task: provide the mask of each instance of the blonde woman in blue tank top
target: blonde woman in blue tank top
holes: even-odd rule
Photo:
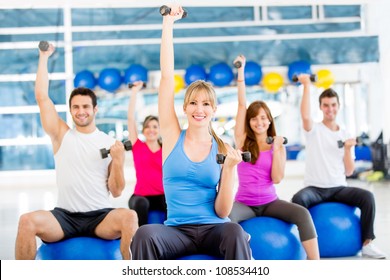
[[[286,152],[283,145],[284,139],[280,136],[276,136],[276,131],[273,118],[269,109],[265,102],[261,101],[255,101],[251,103],[247,110],[246,103],[246,93],[244,72],[246,60],[245,56],[241,55],[236,58],[235,62],[241,62],[241,66],[238,70],[237,82],[238,92],[238,109],[236,119],[236,124],[234,133],[236,146],[241,149],[251,153],[251,162],[241,162],[237,167],[239,184],[234,203],[233,209],[230,215],[231,220],[238,223],[251,218],[261,216],[273,217],[297,225],[301,242],[306,252],[308,259],[316,260],[319,259],[319,253],[316,230],[309,211],[303,207],[293,203],[281,200],[278,198],[274,184],[278,184],[283,179],[286,160]],[[270,136],[274,138],[273,144],[267,144],[266,138]]]
[[[168,216],[164,225],[154,224],[141,226],[134,237],[131,248],[134,260],[176,259],[187,255],[200,254],[212,255],[218,258],[243,260],[252,258],[249,243],[249,237],[237,223],[231,223],[228,217],[233,204],[233,196],[234,174],[236,166],[242,159],[241,152],[222,142],[212,129],[211,121],[216,111],[216,96],[212,86],[204,81],[195,81],[188,87],[184,100],[183,109],[188,121],[188,128],[184,131],[180,127],[174,106],[174,63],[173,30],[174,22],[182,17],[183,11],[181,7],[173,6],[169,15],[163,17],[163,26],[160,58],[161,70],[161,77],[158,103],[161,135],[164,143],[163,148],[163,182],[167,202]],[[226,155],[224,163],[221,167],[216,161],[216,153],[222,153]]]

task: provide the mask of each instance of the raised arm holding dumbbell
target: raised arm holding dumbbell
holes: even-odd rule
[[[72,128],[60,117],[53,102],[49,96],[48,60],[55,50],[54,46],[47,42],[43,41],[38,45],[39,51],[39,58],[35,86],[35,96],[39,109],[43,129],[50,137],[55,158],[58,195],[56,207],[50,211],[44,210],[26,213],[20,218],[15,247],[15,259],[35,259],[37,249],[36,236],[44,241],[57,242],[77,236],[90,236],[92,231],[98,237],[108,240],[114,240],[120,238],[120,249],[123,259],[130,259],[129,245],[138,226],[136,213],[128,209],[114,209],[110,201],[110,194],[114,197],[118,197],[125,187],[124,166],[124,151],[123,144],[97,128],[95,121],[95,116],[97,112],[97,98],[94,92],[87,88],[74,88],[70,94],[68,102],[70,114],[74,124]],[[96,149],[96,145],[110,147],[111,159],[98,160],[100,155]],[[83,227],[73,227],[79,225],[83,224]]]
[[[161,6],[159,10],[161,15],[164,16],[169,15],[171,12],[171,8],[169,6],[165,5]],[[183,9],[182,18],[188,17],[187,16],[188,14],[186,10]]]
[[[354,170],[354,151],[353,147],[356,143],[356,139],[351,138],[348,132],[337,123],[337,115],[340,109],[340,101],[337,92],[331,88],[325,89],[319,96],[319,108],[322,113],[322,119],[318,121],[313,121],[311,111],[310,75],[306,74],[298,75],[299,82],[303,84],[303,93],[301,101],[301,115],[306,145],[305,152],[305,161],[304,184],[303,188],[293,195],[292,202],[300,205],[308,209],[315,205],[330,201],[335,201],[359,208],[361,211],[361,232],[353,238],[357,236],[361,236],[362,244],[362,257],[383,258],[387,257],[371,242],[375,237],[374,231],[375,207],[375,202],[374,197],[370,191],[357,187],[349,186],[346,177],[352,175]],[[344,142],[342,140],[339,144],[343,147],[342,152],[336,143],[337,139],[349,139]]]
[[[168,212],[168,216],[164,226],[160,225],[151,225],[140,227],[133,239],[131,250],[134,260],[147,259],[151,260],[160,259],[175,259],[184,255],[201,253],[208,254],[231,260],[249,260],[251,256],[247,233],[237,223],[233,223],[227,218],[233,204],[234,184],[234,177],[237,164],[242,161],[241,152],[224,143],[213,130],[212,121],[217,109],[217,100],[215,91],[210,83],[200,80],[192,82],[187,88],[184,98],[183,109],[189,126],[184,130],[180,125],[175,108],[174,73],[174,55],[173,32],[175,21],[182,20],[184,12],[183,8],[179,6],[172,6],[163,18],[160,57],[161,76],[158,97],[158,109],[160,121],[160,129],[163,142],[163,180]],[[219,152],[227,156],[222,166],[216,163],[215,158]],[[196,244],[191,240],[196,232],[197,240]]]
[[[47,51],[50,45],[47,41],[40,41],[38,47],[40,50],[41,51]]]
[[[141,81],[136,81],[131,84],[131,92],[128,105],[127,121],[129,134],[128,139],[134,144],[132,150],[133,160],[136,177],[136,181],[134,190],[128,201],[129,208],[135,210],[138,216],[138,222],[139,226],[147,224],[150,210],[156,210],[160,211],[166,215],[167,210],[162,179],[162,142],[160,136],[160,127],[158,115],[149,115],[145,117],[142,123],[142,130],[139,131],[139,126],[136,118],[137,114],[136,108],[137,100],[142,97],[142,93],[145,83]]]
[[[319,259],[318,248],[315,229],[308,210],[293,203],[281,200],[276,194],[276,189],[274,184],[280,183],[284,176],[284,172],[286,161],[286,150],[283,144],[287,142],[287,139],[281,136],[276,136],[276,127],[270,110],[266,103],[262,101],[254,101],[247,108],[246,103],[245,80],[244,74],[246,58],[241,54],[234,60],[234,65],[242,64],[237,69],[238,106],[234,131],[235,141],[237,147],[242,150],[250,152],[251,158],[250,162],[241,162],[237,168],[239,183],[233,208],[229,216],[231,220],[238,223],[250,217],[261,216],[266,216],[277,217],[287,222],[297,224],[301,236],[305,236],[305,240],[301,240],[309,259]],[[261,212],[256,210],[261,208]]]

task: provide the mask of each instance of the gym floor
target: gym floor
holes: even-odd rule
[[[14,260],[14,248],[19,216],[24,213],[36,210],[44,209],[48,210],[54,208],[57,195],[57,190],[55,186],[55,174],[51,171],[45,171],[40,174],[32,173],[25,173],[21,175],[15,174],[0,174],[0,260]],[[351,180],[349,185],[365,188],[373,192],[376,199],[376,210],[375,231],[376,237],[375,243],[390,259],[390,181],[382,181],[370,183],[357,180]],[[290,200],[293,194],[301,188],[303,176],[303,163],[295,161],[287,161],[286,174],[285,178],[277,187],[277,191],[280,198],[286,200]],[[128,207],[127,202],[132,192],[134,184],[134,170],[131,166],[131,160],[128,159],[129,164],[127,164],[126,177],[127,182],[125,192],[118,198],[112,199],[114,207]],[[339,259],[350,259],[363,260],[362,256],[357,256]]]

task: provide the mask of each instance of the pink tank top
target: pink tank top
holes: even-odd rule
[[[258,159],[255,164],[248,162],[241,162],[237,167],[239,186],[234,200],[249,206],[257,206],[269,203],[277,199],[276,190],[271,177],[272,164],[273,150],[266,151],[262,151]]]
[[[136,183],[134,191],[134,195],[147,196],[161,195],[165,193],[164,192],[162,180],[162,150],[161,148],[155,152],[152,152],[147,145],[147,144],[138,139],[137,139],[132,148],[134,163],[136,174]]]

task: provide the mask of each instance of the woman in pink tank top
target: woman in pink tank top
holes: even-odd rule
[[[234,222],[240,222],[254,217],[265,216],[276,218],[292,224],[297,224],[301,242],[306,252],[308,259],[319,259],[319,251],[316,231],[309,211],[305,208],[297,204],[281,200],[278,198],[274,184],[278,184],[283,179],[286,160],[286,151],[283,145],[285,139],[280,136],[276,136],[276,130],[273,117],[270,110],[265,102],[261,101],[253,101],[247,109],[246,104],[246,98],[245,77],[244,72],[246,60],[244,56],[240,54],[233,63],[240,62],[241,66],[238,70],[237,82],[238,92],[238,108],[234,133],[236,146],[238,148],[251,153],[251,162],[241,162],[237,168],[239,183],[238,190],[235,197],[235,201],[229,218]]]
[[[148,219],[149,211],[154,210],[160,211],[166,216],[166,204],[162,180],[162,144],[160,136],[159,120],[157,116],[147,116],[143,122],[142,135],[145,140],[141,140],[138,134],[137,124],[135,116],[137,96],[144,83],[141,81],[135,81],[133,85],[130,98],[128,110],[128,129],[129,135],[128,137],[132,144],[133,160],[136,173],[136,182],[133,193],[128,202],[129,208],[134,210],[138,213],[139,226],[143,225],[148,223]]]

